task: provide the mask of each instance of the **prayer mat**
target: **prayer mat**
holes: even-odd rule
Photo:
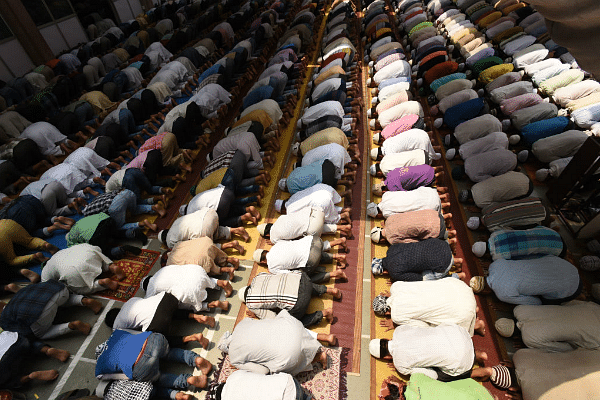
[[[134,256],[121,259],[115,262],[127,274],[126,278],[122,281],[118,291],[106,290],[96,293],[99,296],[120,301],[125,302],[135,295],[140,286],[142,278],[146,276],[160,256],[161,252],[146,249],[142,249],[142,253],[138,256]]]
[[[325,369],[318,363],[313,365],[313,370],[300,373],[295,376],[307,394],[311,394],[313,399],[318,400],[332,400],[345,399],[347,390],[346,383],[346,374],[343,370],[344,363],[347,363],[345,351],[338,347],[334,348],[327,348],[327,352],[329,361],[329,368]],[[229,376],[236,370],[230,363],[228,355],[220,362],[216,373],[217,379],[212,380],[211,387],[226,381]]]

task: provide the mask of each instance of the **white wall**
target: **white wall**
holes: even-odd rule
[[[114,0],[113,3],[119,19],[123,22],[126,22],[133,19],[142,12],[142,8],[139,0]]]
[[[0,62],[0,78],[4,81],[16,76],[21,76],[32,70],[35,66],[17,39],[14,39],[7,42],[0,44],[0,57],[8,69],[8,71]]]
[[[73,16],[72,18],[50,25],[40,29],[40,32],[55,56],[64,51],[70,49],[83,42],[88,42],[87,37],[77,17]]]

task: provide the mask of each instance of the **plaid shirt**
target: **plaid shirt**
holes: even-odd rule
[[[109,208],[112,203],[113,199],[122,191],[115,191],[111,192],[105,193],[99,195],[82,210],[84,216],[94,215],[100,213],[108,213]]]
[[[198,87],[195,89],[195,93],[199,91],[204,87],[207,85],[212,84],[220,84],[219,80],[221,79],[222,75],[217,73],[211,75],[207,77],[199,83]]]
[[[307,125],[304,136],[306,138],[319,131],[332,127],[341,128],[343,124],[343,120],[341,117],[334,115],[328,115],[321,117]]]
[[[549,228],[539,226],[528,230],[520,230],[497,231],[492,233],[488,241],[490,253],[493,260],[504,259],[516,259],[523,257],[534,255],[552,255],[559,256],[563,249],[563,243],[560,234]]]
[[[379,71],[380,70],[386,66],[394,62],[399,60],[403,60],[405,57],[404,53],[394,52],[379,60],[375,65],[375,71]]]
[[[235,154],[236,150],[231,150],[221,155],[210,162],[201,173],[201,177],[204,178],[208,176],[211,173],[219,169],[229,167],[231,161]]]
[[[29,337],[34,336],[30,326],[37,321],[45,307],[52,298],[54,296],[65,288],[64,284],[55,280],[49,280],[49,281],[38,283],[24,287],[16,293],[0,315],[0,326],[3,330],[16,332]]]

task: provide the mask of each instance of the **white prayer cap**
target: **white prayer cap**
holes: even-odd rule
[[[367,112],[367,117],[370,119],[372,115],[372,109],[368,109]]]
[[[543,168],[538,170],[535,173],[536,180],[542,182],[546,180],[549,174],[549,169]]]
[[[285,178],[279,180],[278,185],[279,189],[283,191],[287,191],[287,184],[286,186],[287,179]]]
[[[486,242],[485,242],[480,241],[473,244],[472,249],[473,254],[478,257],[482,257],[485,253],[487,248]]]
[[[376,160],[378,156],[379,152],[378,148],[373,148],[370,153],[371,158],[372,160]]]
[[[509,137],[509,142],[511,145],[515,145],[515,144],[519,143],[520,139],[521,139],[519,135],[515,134]]]
[[[367,209],[367,215],[373,218],[375,218],[379,212],[377,204],[373,202],[372,202],[368,204]]]
[[[381,340],[379,339],[374,339],[370,341],[369,346],[369,351],[371,355],[377,358],[380,358],[381,354],[380,356],[381,350],[380,352]]]
[[[253,256],[253,260],[258,263],[260,262],[262,254],[264,250],[262,249],[258,249],[254,251]]]
[[[433,160],[437,160],[441,159],[442,156],[441,153],[435,152],[433,156],[432,154],[432,158]]]
[[[467,222],[467,227],[472,230],[474,230],[478,229],[480,225],[480,221],[479,217],[470,217]]]
[[[371,129],[375,129],[376,124],[376,120],[375,119],[371,119],[369,122],[369,126]]]
[[[375,193],[379,193],[381,192],[383,187],[386,184],[383,182],[379,182],[381,183],[376,183],[372,185],[372,192]]]
[[[366,82],[366,85],[369,86],[370,86],[371,82],[372,82],[372,78],[368,78]]]
[[[528,150],[521,150],[517,155],[518,161],[522,163],[526,162],[528,158],[529,152]]]
[[[244,286],[238,290],[238,296],[240,300],[244,303],[245,303],[245,298],[246,292],[249,287],[250,286]]]
[[[372,164],[374,165],[371,165],[369,171],[370,169],[370,173],[373,177],[374,176],[377,174],[376,165],[377,164]]]
[[[300,147],[300,143],[296,142],[298,143],[295,143],[292,147],[292,154],[296,156],[298,155],[298,152]]]
[[[375,243],[379,243],[381,239],[381,235],[382,229],[381,227],[374,227],[371,231],[370,233],[371,241]]]
[[[297,127],[299,130],[302,126],[302,124],[301,119],[298,119],[297,123]]]
[[[211,161],[210,153],[206,155],[206,159],[209,164]]]
[[[485,278],[482,276],[475,276],[470,279],[469,285],[472,289],[474,293],[479,293],[484,290],[485,286]]]
[[[507,338],[511,337],[514,333],[515,325],[514,320],[507,318],[499,318],[495,323],[495,327],[498,333],[502,336],[506,338]]]
[[[165,237],[166,239],[166,233],[165,235],[164,233],[165,231],[166,230],[162,230],[160,231],[159,232],[157,238],[161,244],[165,244],[165,241],[163,239],[163,234],[164,234],[164,239]]]
[[[281,212],[282,207],[283,203],[283,200],[277,199],[279,200],[276,200],[274,205],[277,212]]]
[[[257,225],[257,229],[258,231],[261,236],[264,236],[265,230],[267,224],[265,223]]]
[[[373,135],[373,142],[374,144],[378,144],[381,138],[381,134],[378,132],[374,134]]]
[[[447,160],[451,160],[455,157],[456,153],[456,149],[455,148],[451,148],[446,151],[446,158]]]
[[[185,205],[180,206],[179,210],[179,214],[182,216],[186,215],[187,204],[183,204]]]

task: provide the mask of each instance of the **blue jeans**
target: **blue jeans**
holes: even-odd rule
[[[133,368],[132,374],[133,380],[156,382],[157,390],[157,395],[161,395],[165,392],[168,396],[171,391],[167,388],[180,389],[188,389],[188,385],[187,380],[192,374],[182,374],[178,375],[172,374],[161,374],[159,368],[159,360],[162,359],[184,363],[195,368],[195,361],[198,355],[192,351],[175,348],[171,350],[165,336],[159,333],[153,333],[147,339],[146,346],[142,355]]]
[[[146,191],[149,194],[160,194],[162,187],[160,186],[153,186],[142,170],[135,168],[130,168],[126,170],[123,178],[122,185],[124,188],[128,189],[134,193],[138,201],[142,201],[141,195],[142,191]]]
[[[436,280],[441,279],[448,276],[448,274],[453,264],[453,258],[446,270],[442,272],[436,272],[431,270],[427,270],[422,272],[423,277],[423,281],[432,280]]]
[[[151,205],[138,205],[135,194],[130,189],[125,189],[114,198],[108,210],[108,213],[115,221],[118,230],[127,230],[139,227],[138,223],[126,223],[126,214],[128,210],[135,215],[146,213],[152,213],[153,211]]]

